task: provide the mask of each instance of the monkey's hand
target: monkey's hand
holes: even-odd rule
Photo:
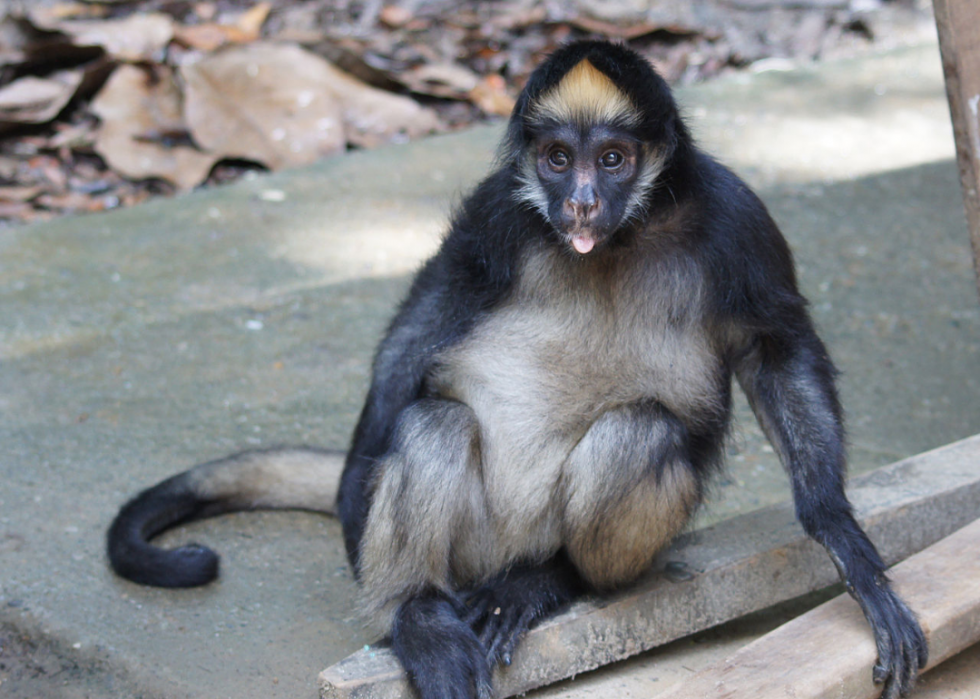
[[[919,671],[924,668],[928,659],[928,648],[924,634],[913,613],[891,588],[882,574],[872,589],[860,595],[850,584],[847,588],[859,603],[874,633],[879,658],[873,670],[874,683],[883,685],[881,699],[896,699],[909,696]]]

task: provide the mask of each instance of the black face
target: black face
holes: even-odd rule
[[[547,217],[564,241],[580,254],[588,254],[595,246],[600,246],[625,222],[641,165],[642,154],[639,142],[626,131],[606,126],[595,126],[583,131],[570,124],[539,134],[535,141],[537,154],[536,163],[537,175],[547,202]]]

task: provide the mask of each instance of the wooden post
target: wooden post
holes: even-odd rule
[[[947,90],[955,136],[958,163],[973,251],[978,287],[980,292],[980,4],[975,0],[934,0],[934,5]]]

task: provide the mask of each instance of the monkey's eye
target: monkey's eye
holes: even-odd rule
[[[567,151],[560,148],[554,148],[549,152],[548,161],[552,168],[559,170],[566,168],[570,164],[571,158]]]
[[[611,150],[606,152],[600,157],[599,162],[604,169],[611,170],[615,170],[624,162],[624,158],[623,154],[615,150]]]

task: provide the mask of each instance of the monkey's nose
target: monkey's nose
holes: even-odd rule
[[[566,217],[573,219],[581,224],[591,223],[599,213],[600,203],[595,197],[578,197],[574,196],[565,201],[564,206],[564,213]]]

